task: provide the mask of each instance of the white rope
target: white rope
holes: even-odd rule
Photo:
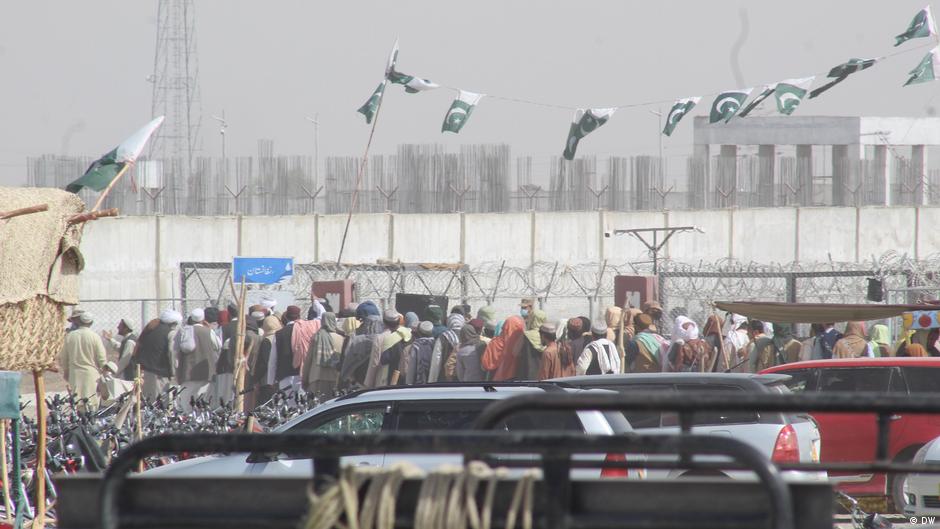
[[[522,529],[532,529],[532,511],[534,484],[535,479],[541,475],[540,470],[528,469],[517,483],[509,509],[507,513],[505,529],[515,529],[516,520],[519,515],[520,507],[522,512]]]
[[[388,468],[345,466],[339,480],[320,495],[310,491],[308,495],[311,507],[302,529],[395,529],[397,493],[405,480],[423,478],[414,512],[414,529],[488,529],[492,528],[493,506],[499,481],[508,478],[508,471],[504,468],[493,469],[481,462],[471,462],[465,467],[446,465],[427,473],[410,463],[398,463]],[[521,519],[521,529],[533,529],[534,480],[542,478],[540,470],[532,469],[524,473],[515,488],[506,517],[506,529],[513,529]],[[477,498],[481,483],[486,483],[482,506]],[[365,490],[360,502],[360,493]]]

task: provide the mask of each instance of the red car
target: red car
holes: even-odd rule
[[[761,373],[780,373],[789,375],[793,378],[786,384],[794,392],[865,392],[911,394],[936,393],[940,399],[940,358],[858,358],[808,361],[782,365],[767,369]],[[821,436],[821,462],[865,462],[873,460],[876,446],[877,426],[874,414],[853,414],[817,413],[813,417],[818,421]],[[940,415],[895,415],[890,429],[889,454],[896,461],[910,461],[920,447],[940,435]],[[830,476],[841,482],[840,489],[850,495],[865,496],[890,496],[899,510],[904,504],[902,476],[887,476],[883,474],[841,475],[830,471]]]

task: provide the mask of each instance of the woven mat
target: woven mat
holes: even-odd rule
[[[79,247],[83,225],[67,226],[67,218],[84,211],[85,205],[77,195],[57,189],[45,188],[20,188],[0,187],[0,210],[7,211],[42,204],[48,205],[49,211],[30,214],[0,221],[0,305],[32,299],[39,295],[44,295],[59,303],[78,304],[78,274],[85,265]]]
[[[63,347],[65,335],[65,315],[64,306],[46,296],[41,295],[16,303],[0,305],[0,370],[23,371],[43,370],[55,365],[57,356]]]

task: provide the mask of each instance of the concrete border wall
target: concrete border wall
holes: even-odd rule
[[[564,264],[644,262],[650,260],[644,247],[630,236],[604,237],[604,230],[690,225],[700,226],[705,234],[680,233],[665,246],[662,256],[692,264],[730,259],[765,264],[779,263],[858,262],[892,251],[918,259],[940,251],[940,207],[785,208],[787,207],[693,211],[633,212],[592,211],[586,212],[531,212],[496,214],[365,214],[353,216],[342,260],[347,263],[372,263],[381,258],[408,262],[464,262],[471,265],[505,260],[508,266],[525,266],[538,261],[558,261]],[[179,263],[186,261],[230,262],[234,255],[273,256],[294,256],[297,262],[328,262],[336,259],[346,220],[346,215],[312,215],[304,216],[229,216],[225,217],[139,216],[101,219],[86,226],[82,247],[87,264],[80,283],[82,299],[166,298],[179,296]]]

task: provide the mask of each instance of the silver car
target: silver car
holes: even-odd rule
[[[755,412],[729,412],[703,411],[694,415],[692,433],[715,435],[737,439],[751,445],[772,460],[781,463],[819,463],[821,448],[819,429],[810,415]],[[601,388],[625,393],[642,392],[717,392],[740,395],[740,399],[746,399],[748,394],[761,393],[790,393],[785,384],[791,378],[786,375],[771,375],[724,373],[653,373],[649,374],[596,375],[561,378],[553,381],[578,388]],[[626,411],[625,415],[635,430],[640,433],[678,433],[680,429],[677,414],[671,413]],[[702,475],[702,471],[664,470],[650,470],[649,478],[672,478],[691,475]],[[827,480],[826,472],[790,472],[783,475],[790,480]],[[729,471],[724,474],[734,478],[750,478],[754,474],[746,471]],[[717,459],[702,457],[703,461]]]
[[[275,432],[293,432],[360,434],[393,431],[456,431],[469,429],[484,408],[494,401],[519,395],[548,392],[581,393],[594,390],[564,389],[552,384],[530,384],[480,383],[390,387],[364,391],[331,400],[277,428]],[[303,457],[286,454],[232,454],[198,457],[146,471],[146,475],[199,476],[225,476],[254,475],[302,477],[312,476],[312,460]],[[598,435],[611,435],[631,432],[632,428],[621,412],[591,411],[564,412],[539,411],[522,413],[510,417],[500,426],[507,431],[559,430]],[[461,456],[457,454],[376,454],[342,457],[341,465],[384,466],[406,459],[427,471],[445,463],[460,464]],[[573,469],[572,477],[641,477],[642,471],[630,471],[630,476],[623,469]],[[591,460],[623,460],[623,456],[582,454],[575,458]]]

